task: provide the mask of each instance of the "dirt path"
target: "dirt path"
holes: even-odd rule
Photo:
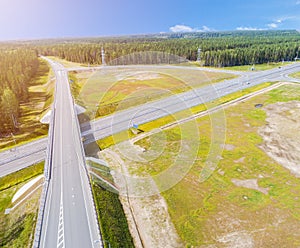
[[[180,124],[182,124],[192,120],[196,118],[199,118],[216,112],[222,109],[228,108],[229,107],[233,105],[239,104],[240,102],[245,101],[254,97],[258,95],[263,94],[267,92],[287,84],[293,84],[291,83],[284,82],[280,82],[255,92],[246,95],[231,101],[224,103],[205,111],[198,113],[186,118],[167,124],[159,128],[153,130],[146,133],[143,133],[131,139],[130,142],[133,144],[138,141],[161,131],[162,130],[170,129]]]
[[[146,192],[142,192],[140,191],[148,190],[135,181],[134,176],[130,175],[127,166],[127,161],[119,155],[119,153],[111,149],[106,149],[98,154],[108,162],[110,167],[114,170],[114,180],[117,186],[120,190],[120,197],[128,222],[130,231],[133,237],[134,241],[136,247],[147,247],[151,248],[156,247],[174,248],[183,246],[173,224],[169,215],[167,205],[163,197],[159,194],[159,190],[157,188],[157,194],[148,196]],[[151,187],[156,187],[156,183],[152,182]],[[143,193],[144,197],[140,195]]]
[[[280,103],[269,105],[263,109],[267,112],[267,125],[263,127],[259,130],[259,134],[263,137],[265,143],[261,145],[261,149],[263,150],[272,158],[277,162],[286,168],[297,177],[300,177],[300,132],[295,130],[300,130],[300,125],[299,121],[300,117],[300,102],[296,101],[290,101],[292,102]]]
[[[110,167],[115,171],[114,178],[116,184],[120,190],[120,197],[136,247],[166,247],[175,248],[184,246],[179,238],[169,215],[167,205],[163,197],[159,194],[159,190],[156,188],[157,194],[149,196],[140,197],[145,190],[144,195],[147,195],[147,186],[151,185],[152,191],[156,186],[154,182],[150,182],[146,185],[142,185],[136,181],[129,171],[132,161],[121,155],[116,147],[124,145],[122,143],[117,146],[101,151],[99,156],[104,158],[108,162]],[[173,128],[175,126],[203,116],[207,115],[236,104],[289,83],[277,83],[271,86],[229,102],[225,103],[203,112],[196,114],[192,116],[163,126],[159,129],[155,129],[149,132],[141,134],[128,141],[122,142],[131,149],[142,149],[135,145],[136,142],[152,135],[160,132],[165,129]],[[251,188],[258,187],[255,182],[251,181],[242,182],[244,186]],[[228,243],[232,237],[227,236],[220,239],[220,243]],[[249,244],[253,241],[249,240],[250,243],[244,247],[253,247]],[[235,183],[241,183],[240,181]]]

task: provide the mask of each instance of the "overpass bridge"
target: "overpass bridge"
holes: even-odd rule
[[[48,139],[47,153],[45,167],[45,177],[46,179],[41,199],[40,209],[36,228],[34,244],[33,247],[53,248],[54,247],[60,248],[69,247],[75,248],[90,247],[103,247],[98,224],[90,183],[86,166],[83,148],[77,116],[75,112],[73,99],[71,95],[68,79],[67,71],[59,64],[45,58],[53,68],[56,76],[56,88]]]

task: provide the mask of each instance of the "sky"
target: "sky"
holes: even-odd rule
[[[300,0],[174,0],[50,0],[0,0],[0,40],[29,39],[73,37],[110,36],[134,34],[147,34],[169,32],[184,32],[195,31],[200,32],[242,30],[262,30],[295,29],[300,30]]]

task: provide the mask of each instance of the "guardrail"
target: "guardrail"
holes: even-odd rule
[[[83,145],[81,141],[81,135],[79,123],[77,116],[75,112],[75,104],[71,94],[68,94],[72,109],[71,113],[74,125],[73,125],[75,133],[74,132],[75,139],[76,145],[75,143],[76,150],[77,155],[79,159],[80,165],[80,170],[83,186],[85,190],[89,204],[90,202],[91,218],[95,219],[96,228],[95,232],[98,237],[96,241],[100,247],[103,247],[103,243],[100,234],[100,230],[97,217],[96,208],[94,203],[91,185],[87,168],[86,163],[84,150]],[[34,236],[33,248],[38,248],[41,242],[42,230],[45,212],[46,206],[47,197],[49,193],[52,168],[53,141],[54,126],[55,120],[55,100],[52,106],[51,120],[49,124],[48,143],[46,153],[46,157],[44,169],[45,180],[42,193],[40,200],[40,204],[39,209]],[[56,96],[56,82],[55,85],[55,91],[54,95]]]
[[[44,214],[46,205],[46,201],[49,189],[49,182],[51,178],[52,163],[53,143],[54,122],[55,120],[55,108],[53,109],[51,120],[52,120],[49,125],[48,143],[48,147],[46,151],[46,158],[44,168],[44,172],[45,180],[42,193],[40,200],[40,203],[38,216],[35,231],[34,237],[33,248],[38,248],[40,244],[40,241],[42,226],[44,218]]]
[[[71,115],[75,123],[75,128],[74,126],[75,131],[74,135],[78,136],[74,139],[75,147],[79,147],[79,152],[77,149],[76,151],[78,158],[83,158],[78,160],[81,162],[81,167],[83,171],[83,173],[81,177],[84,183],[84,185],[86,189],[84,191],[87,193],[88,199],[91,205],[93,218],[95,220],[96,224],[98,239],[96,240],[99,244],[101,248],[103,247],[103,242],[101,236],[101,232],[99,226],[98,220],[98,216],[96,211],[96,207],[93,199],[92,186],[89,177],[89,173],[87,168],[85,154],[84,150],[83,143],[81,140],[81,134],[79,122],[75,109],[75,102],[72,96],[69,100],[71,101],[71,106],[73,106]],[[77,140],[78,144],[75,144]]]
[[[52,106],[51,120],[49,124],[48,139],[48,141],[46,153],[46,157],[44,167],[44,173],[45,179],[42,192],[40,199],[40,203],[36,225],[34,236],[34,239],[32,247],[35,248],[39,248],[41,239],[43,221],[44,219],[44,215],[46,206],[46,202],[49,190],[49,186],[51,177],[52,165],[53,143],[53,138],[55,118],[55,100]],[[56,93],[56,81],[55,84],[54,99],[55,99]]]

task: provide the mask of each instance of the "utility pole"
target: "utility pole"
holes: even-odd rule
[[[105,52],[103,46],[101,49],[102,65],[106,65],[105,58]]]
[[[12,132],[11,131],[11,135],[14,142],[15,146],[17,145],[15,138]]]
[[[16,149],[17,143],[15,138],[12,132],[11,131],[11,135],[14,142],[14,147],[10,150],[13,151],[18,151]],[[16,156],[16,155],[17,154],[13,155]]]
[[[18,123],[14,115],[15,114],[11,114],[11,118],[13,122],[15,128],[18,128]]]
[[[201,49],[199,46],[197,54],[197,62],[199,62],[200,64],[201,60]]]

